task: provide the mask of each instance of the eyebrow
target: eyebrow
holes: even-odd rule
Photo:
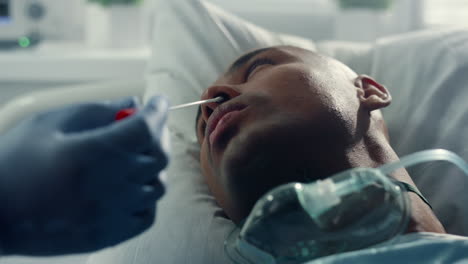
[[[254,57],[259,54],[270,50],[274,48],[272,47],[267,47],[269,48],[264,48],[256,50],[253,51],[246,54],[245,54],[236,60],[229,68],[227,72],[229,74],[231,74],[237,70],[242,67],[249,61]]]

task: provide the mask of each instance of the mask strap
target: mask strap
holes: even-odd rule
[[[405,191],[409,192],[413,192],[414,193],[418,196],[432,209],[432,207],[429,202],[422,194],[417,187],[414,186],[404,182],[399,181],[395,181],[403,187]]]
[[[468,164],[459,156],[453,152],[442,149],[435,149],[433,150],[429,150],[417,152],[406,156],[402,158],[398,161],[383,165],[384,166],[378,167],[383,174],[388,175],[397,169],[401,168],[405,168],[421,163],[437,161],[442,160],[450,162],[455,165],[459,168],[468,176]],[[417,188],[413,186],[403,182],[399,182],[403,187],[406,191],[416,193],[428,206],[432,208],[427,200],[420,192]]]

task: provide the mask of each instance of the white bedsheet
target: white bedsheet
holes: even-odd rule
[[[342,264],[357,263],[361,264],[372,263],[377,263],[382,264],[389,263],[425,263],[448,263],[455,264],[468,263],[468,238],[459,236],[431,233],[413,233],[407,235],[401,236],[390,243],[377,247],[331,256],[308,262],[305,264]]]

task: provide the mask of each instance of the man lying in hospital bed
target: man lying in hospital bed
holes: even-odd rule
[[[270,200],[271,204],[261,203],[252,210],[255,203],[270,190],[281,185],[292,182],[313,182],[352,168],[374,168],[400,160],[389,142],[387,127],[379,110],[391,104],[391,96],[386,88],[370,77],[357,74],[340,62],[307,50],[291,46],[276,46],[247,53],[234,62],[227,72],[205,91],[202,97],[204,100],[221,96],[225,97],[225,102],[202,105],[197,121],[197,131],[198,141],[201,146],[200,161],[205,180],[216,200],[228,217],[238,225],[252,225],[251,230],[243,228],[244,232],[237,239],[252,243],[248,250],[240,241],[232,241],[230,246],[233,260],[238,263],[300,263],[315,258],[357,249],[362,245],[372,245],[371,241],[384,242],[398,233],[424,232],[420,239],[444,240],[448,237],[431,233],[445,234],[445,230],[431,209],[426,199],[413,187],[414,183],[405,169],[396,170],[390,177],[397,182],[403,182],[402,189],[409,191],[410,211],[400,212],[390,204],[396,201],[381,197],[390,194],[382,187],[379,195],[353,190],[354,195],[369,196],[360,198],[345,195],[341,198],[355,201],[334,201],[328,206],[330,196],[334,199],[340,188],[354,187],[323,184],[310,191],[317,201],[307,198],[301,204],[305,209],[296,210],[290,196],[300,192],[296,189],[271,193],[263,199]],[[331,219],[321,225],[321,216],[313,217],[313,211],[323,206],[323,216],[329,209]],[[461,237],[450,237],[460,242],[452,244],[453,249],[468,250],[468,240]],[[367,199],[375,199],[371,208],[367,208]],[[402,213],[399,219],[390,224],[398,213]],[[404,220],[406,213],[410,214],[409,223]],[[368,174],[356,181],[366,181]],[[381,183],[371,181],[367,187]],[[300,217],[314,219],[301,222]],[[468,261],[468,255],[459,258]],[[418,236],[414,235],[410,238],[416,241]],[[298,183],[299,189],[307,188]],[[375,213],[377,207],[383,211]],[[313,229],[321,230],[310,234]],[[340,203],[347,203],[340,208]]]
[[[154,29],[153,58],[149,65],[147,97],[156,94],[165,94],[175,104],[199,100],[204,90],[228,68],[229,64],[247,51],[265,47],[288,44],[336,57],[357,72],[367,74],[374,79],[361,79],[361,84],[379,90],[382,82],[392,94],[393,103],[382,110],[392,139],[391,145],[382,137],[384,126],[380,126],[378,110],[372,111],[370,131],[377,136],[371,139],[391,150],[372,163],[363,156],[353,161],[354,165],[377,166],[382,162],[396,159],[389,146],[401,157],[420,150],[444,146],[467,159],[466,106],[466,89],[461,86],[467,67],[467,42],[466,31],[426,32],[379,41],[372,49],[362,45],[348,53],[327,43],[318,43],[269,32],[230,15],[218,8],[203,1],[174,1],[159,1]],[[196,113],[183,110],[169,114],[169,127],[172,132],[172,162],[168,171],[167,195],[158,203],[158,216],[154,227],[143,235],[121,246],[93,255],[88,264],[171,263],[231,263],[223,245],[237,227],[226,214],[238,221],[247,215],[241,204],[252,204],[266,189],[284,182],[280,179],[256,193],[249,191],[249,199],[233,206],[226,188],[207,173],[206,178],[211,180],[209,190],[201,172],[193,126]],[[354,251],[329,257],[330,262],[355,260],[359,263],[430,262],[453,262],[467,252],[465,238],[441,233],[438,217],[450,233],[466,234],[466,215],[462,210],[468,199],[463,193],[464,185],[463,174],[431,167],[420,175],[399,170],[394,175],[399,180],[413,185],[411,175],[436,212],[437,219],[419,196],[412,192],[404,192],[411,197],[413,207],[422,210],[412,216],[414,229],[430,231],[401,235],[395,245]],[[357,109],[361,103],[355,82],[343,77],[333,81],[350,87],[330,102],[343,108],[323,112],[330,115]],[[298,116],[312,122],[312,117],[306,116],[300,111],[324,109],[304,103],[292,93],[284,93],[295,101],[275,99],[278,105],[290,110],[297,109]],[[252,72],[251,81],[258,81],[279,65],[270,65],[264,62]],[[295,171],[296,175],[328,177],[338,171],[353,166],[349,166],[311,174]],[[287,151],[296,138],[286,135],[286,143],[267,146],[269,150],[278,145]],[[259,124],[266,124],[269,116],[282,112],[266,106],[264,119]],[[323,161],[329,161],[330,150],[323,146]],[[269,78],[273,86],[260,94],[266,96],[268,91],[281,84]],[[310,97],[327,95],[328,90],[323,89],[317,94],[306,94]],[[217,87],[245,86],[237,83],[224,83]],[[334,69],[322,68],[320,76],[325,79],[328,71]],[[353,120],[354,114],[339,116],[342,120]],[[353,127],[346,126],[337,131],[352,131]],[[354,104],[337,104],[349,98]],[[330,83],[320,83],[333,89],[339,89]],[[378,108],[387,104],[381,101],[372,107]],[[303,148],[301,143],[300,151],[314,151],[314,148]],[[269,101],[257,96],[261,105]],[[423,112],[428,112],[433,119],[427,119]],[[367,127],[361,123],[353,129]],[[315,79],[310,79],[307,85],[312,85]],[[335,164],[347,159],[341,157]],[[211,171],[209,166],[204,168],[205,172]],[[335,65],[326,59],[326,64]],[[280,158],[289,158],[283,153]],[[285,118],[285,122],[296,121]],[[435,144],[424,143],[423,139]]]

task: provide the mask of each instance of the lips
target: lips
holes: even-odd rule
[[[211,115],[207,123],[206,131],[205,135],[209,136],[211,139],[211,134],[215,131],[217,127],[223,123],[227,122],[230,118],[229,117],[235,113],[233,112],[237,112],[242,110],[247,107],[246,106],[246,105],[238,103],[224,103],[217,107]],[[212,140],[210,139],[211,144]]]

